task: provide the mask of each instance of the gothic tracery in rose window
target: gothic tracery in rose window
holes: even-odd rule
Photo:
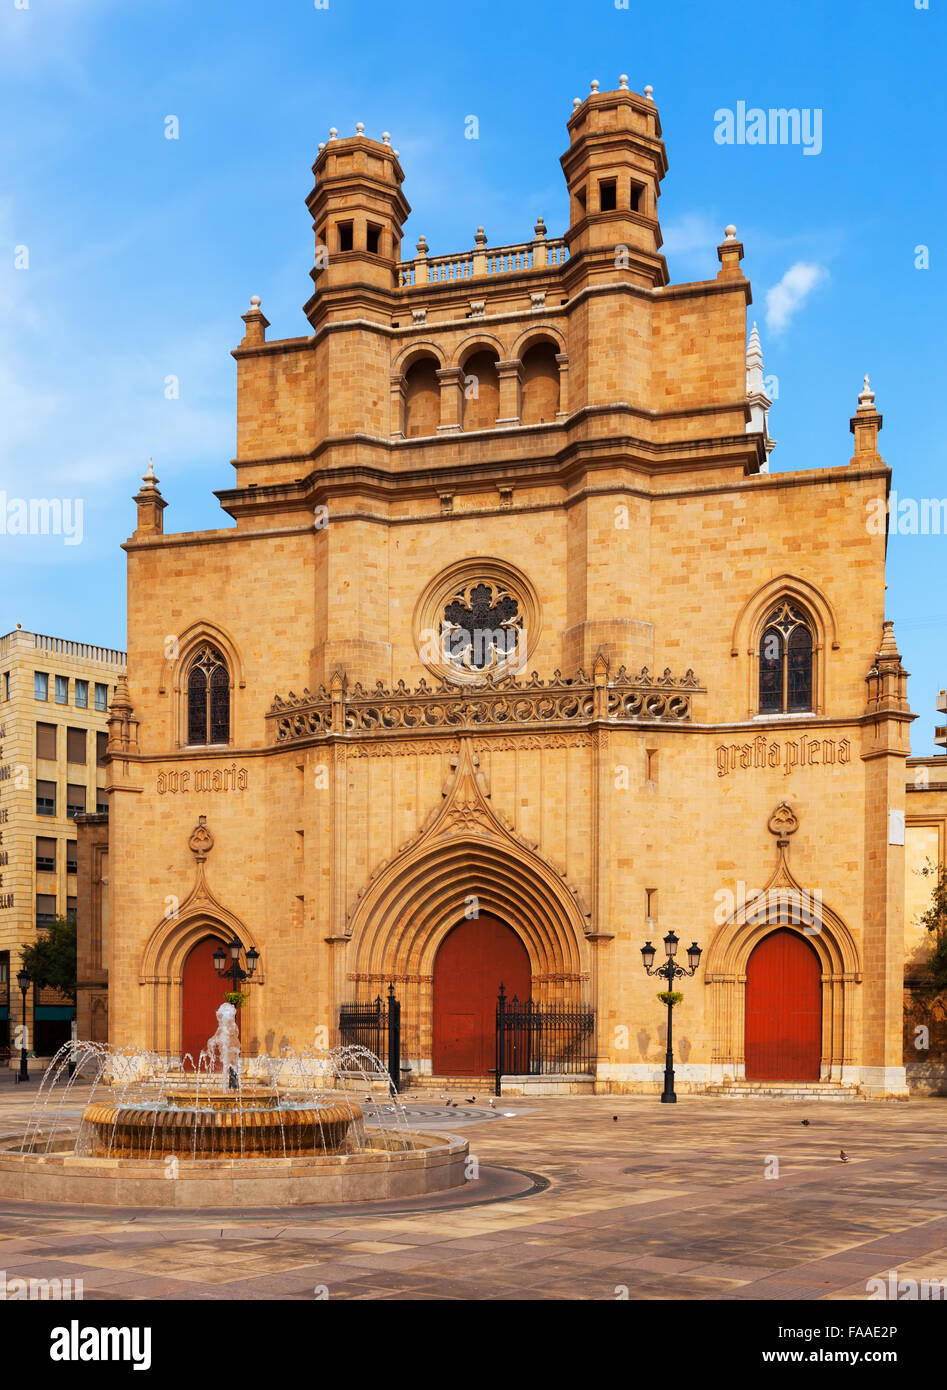
[[[524,626],[517,599],[505,588],[497,584],[484,581],[461,587],[455,592],[444,607],[441,624],[442,648],[444,659],[466,671],[486,673],[515,665],[525,645]]]

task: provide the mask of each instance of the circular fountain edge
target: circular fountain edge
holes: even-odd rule
[[[0,1149],[0,1198],[16,1201],[122,1207],[217,1208],[324,1205],[395,1199],[438,1192],[463,1185],[467,1180],[468,1142],[457,1135],[409,1132],[404,1135],[405,1149],[286,1158],[239,1157],[192,1160],[172,1156],[156,1159],[78,1157],[73,1152],[25,1154],[10,1148]]]

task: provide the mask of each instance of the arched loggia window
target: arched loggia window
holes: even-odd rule
[[[759,656],[759,713],[780,713],[807,712],[813,709],[813,638],[809,620],[798,608],[785,601],[777,605],[768,616],[760,641]]]
[[[230,740],[230,675],[225,659],[218,648],[206,643],[197,652],[189,665],[187,679],[187,745],[204,745],[227,744]]]

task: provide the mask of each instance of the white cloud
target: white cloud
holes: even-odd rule
[[[779,282],[766,292],[766,326],[773,333],[782,333],[796,314],[805,304],[814,289],[828,278],[828,270],[818,263],[797,261],[786,271]]]

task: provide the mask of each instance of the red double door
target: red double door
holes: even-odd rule
[[[482,914],[453,928],[441,945],[435,959],[433,981],[433,1068],[435,1075],[485,1077],[496,1065],[496,1010],[499,987],[502,982],[508,998],[518,997],[521,1002],[530,997],[531,977],[529,957],[520,937],[500,919]]]
[[[213,962],[214,953],[222,943],[217,937],[205,937],[193,947],[186,958],[182,974],[182,1058],[189,1053],[193,1061],[184,1063],[188,1069],[197,1067],[201,1051],[206,1049],[208,1041],[217,1031],[216,1011],[223,1001],[224,994],[230,987],[230,982],[219,977]]]
[[[802,934],[782,928],[765,937],[751,954],[747,968],[745,999],[745,1072],[747,1080],[816,1081],[820,1079],[822,1011],[821,964],[815,951]]]

